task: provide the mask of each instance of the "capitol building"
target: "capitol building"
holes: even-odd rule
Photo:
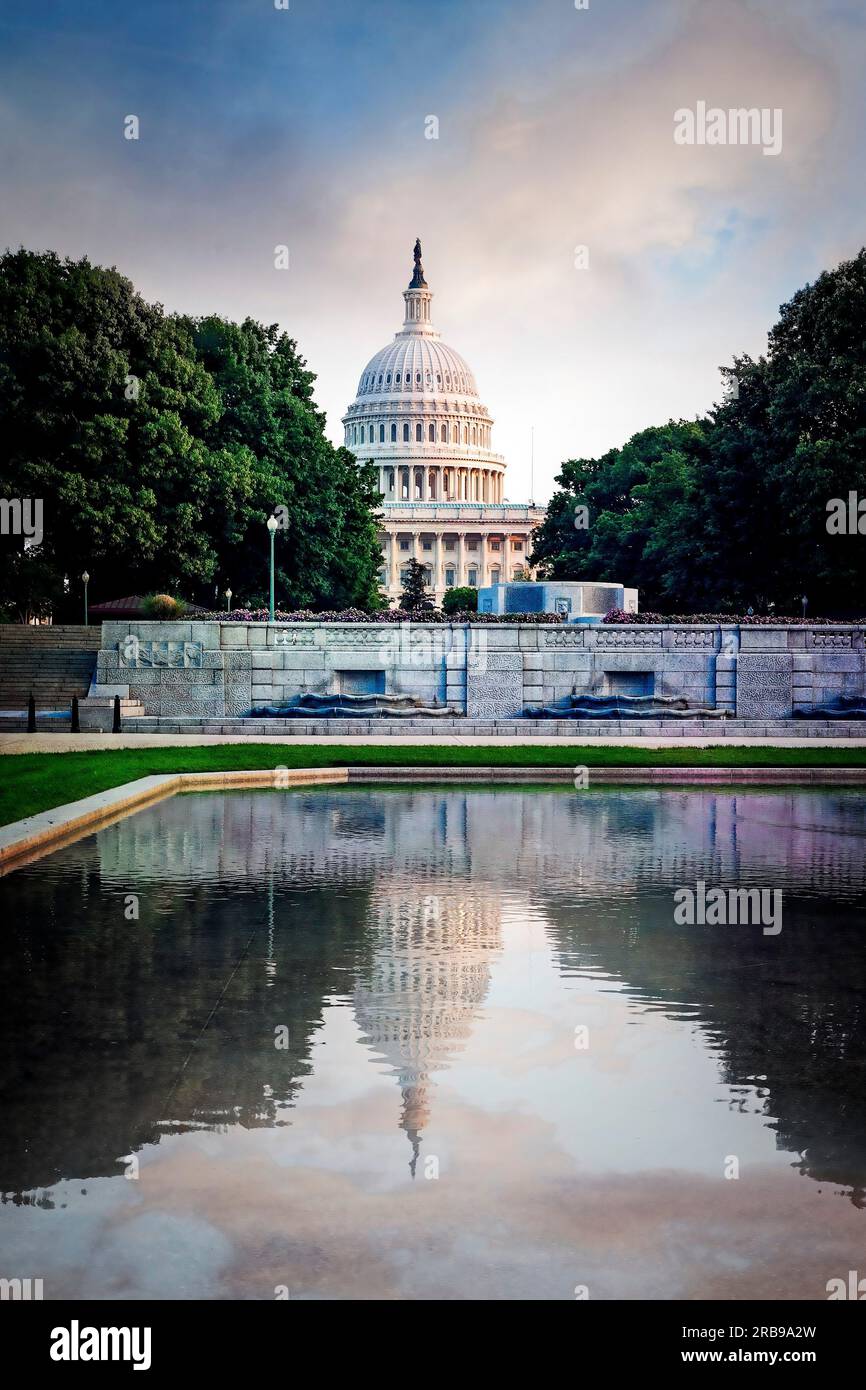
[[[543,521],[544,511],[531,504],[512,504],[504,498],[506,460],[492,449],[492,418],[480,399],[473,374],[462,356],[443,342],[431,323],[431,292],[424,277],[420,242],[416,242],[414,274],[405,292],[405,323],[392,342],[373,356],[361,374],[356,397],[343,418],[346,445],[362,463],[370,461],[378,468],[383,517],[381,585],[391,603],[399,601],[405,568],[413,557],[426,567],[428,587],[438,603],[448,588],[464,585],[478,587],[521,578],[527,570],[531,531]]]

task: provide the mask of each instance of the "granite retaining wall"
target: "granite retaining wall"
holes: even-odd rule
[[[750,728],[786,720],[844,696],[866,696],[866,659],[863,626],[601,625],[586,628],[528,624],[257,624],[137,621],[104,623],[92,696],[120,694],[141,701],[146,719],[125,721],[125,728],[196,721],[223,729],[256,709],[287,703],[306,693],[407,694],[429,703],[447,703],[455,713],[454,729],[422,717],[411,731],[405,721],[340,721],[339,732],[465,732],[520,717],[526,708],[550,704],[568,695],[647,694],[684,698],[694,705],[727,711],[730,721],[704,721],[716,733],[745,721]],[[698,732],[692,720],[638,721],[636,732]],[[580,721],[581,732],[625,733],[631,721]],[[323,721],[288,720],[287,731],[310,732]],[[538,731],[553,734],[560,721],[539,721]],[[830,720],[829,728],[841,737],[843,725]],[[792,727],[805,736],[806,726],[799,718]],[[562,721],[569,733],[576,732],[574,721]],[[531,733],[532,722],[521,720],[521,728]]]

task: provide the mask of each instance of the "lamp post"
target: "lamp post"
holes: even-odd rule
[[[85,570],[81,576],[84,586],[84,610],[85,626],[88,626],[88,593],[89,573]]]
[[[230,587],[225,590],[225,594],[227,611],[230,613],[231,609],[232,591]]]
[[[808,597],[804,595],[801,597],[802,607],[802,611],[803,619],[805,620],[807,612],[808,604]]]
[[[266,523],[270,538],[270,598],[269,621],[272,625],[275,620],[275,598],[274,545],[275,534],[278,527],[278,522],[274,516],[270,516]]]

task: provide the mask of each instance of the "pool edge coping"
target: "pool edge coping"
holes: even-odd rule
[[[575,767],[531,767],[389,766],[379,765],[336,768],[279,769],[279,781],[275,781],[275,769],[153,774],[22,819],[0,827],[0,875],[73,842],[144,807],[174,795],[198,791],[240,788],[283,790],[302,785],[404,782],[462,782],[495,785],[507,784],[575,782]],[[819,768],[775,767],[757,768],[619,767],[589,767],[585,769],[593,785],[769,785],[849,786],[866,785],[866,768]]]
[[[275,768],[248,771],[200,772],[149,775],[33,815],[0,827],[0,875],[9,867],[20,867],[23,861],[41,857],[44,853],[57,849],[146,806],[180,793],[245,787],[256,788],[288,787],[320,783],[340,784],[348,781],[348,768],[281,769],[279,784],[275,784]]]

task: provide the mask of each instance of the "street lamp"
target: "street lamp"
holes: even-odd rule
[[[805,620],[807,612],[808,602],[808,597],[804,595],[801,598],[803,619]]]
[[[270,609],[269,622],[273,624],[275,620],[275,593],[274,552],[274,540],[276,531],[278,528],[278,522],[274,516],[270,516],[267,521],[266,525],[270,536]]]
[[[88,593],[89,573],[85,570],[81,576],[84,586],[84,606],[85,626],[88,626]]]
[[[225,594],[227,611],[230,613],[231,609],[232,591],[230,587],[225,590]]]

